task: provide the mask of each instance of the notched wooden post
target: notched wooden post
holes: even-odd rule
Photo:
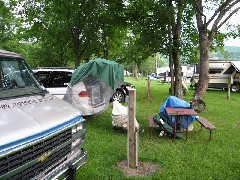
[[[138,133],[136,127],[136,120],[135,122],[136,116],[136,89],[130,89],[129,91],[129,95],[128,114],[128,152],[128,167],[133,169],[137,169],[138,165]]]

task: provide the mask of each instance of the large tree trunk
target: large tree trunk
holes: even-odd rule
[[[197,25],[199,33],[199,38],[200,58],[200,64],[199,81],[198,81],[194,96],[194,99],[197,100],[201,100],[204,98],[206,91],[208,87],[209,79],[209,50],[212,42],[213,41],[209,39],[208,34],[207,26],[206,21],[206,16],[202,13],[203,11],[202,0],[197,0],[196,3],[198,10],[196,15]]]
[[[174,95],[174,74],[173,63],[173,59],[172,54],[173,56],[172,49],[172,39],[170,43],[169,46],[170,44],[169,51],[169,66],[170,70],[171,84],[171,93],[170,91],[171,95]]]
[[[168,36],[169,44],[168,42],[169,48],[169,65],[171,80],[171,89],[170,87],[171,91],[170,94],[173,95],[174,95],[174,76],[173,63],[173,59],[172,54],[173,56],[172,50],[173,52],[172,48],[173,44],[172,46],[172,29],[173,13],[172,0],[168,0],[168,5],[167,3],[169,11],[170,16],[169,14],[168,30]]]
[[[74,48],[75,50],[74,54],[75,52],[75,68],[76,68],[80,65],[81,61],[81,56],[79,51],[78,48]]]
[[[182,83],[181,67],[180,58],[180,53],[178,52],[173,52],[174,69],[174,92],[175,96],[181,99],[183,99]]]
[[[138,66],[136,62],[134,62],[133,65],[133,78],[134,76],[137,81],[138,79]]]
[[[205,30],[199,32],[199,36],[200,48],[201,49],[200,54],[200,65],[199,80],[197,84],[197,86],[195,92],[194,99],[197,100],[201,100],[204,98],[206,91],[208,87],[209,79],[209,55],[210,43],[209,43],[207,34]]]
[[[81,62],[80,47],[79,36],[79,32],[78,28],[72,28],[71,30],[71,34],[73,45],[74,52],[75,58],[75,68],[79,66]]]
[[[183,99],[182,82],[182,76],[181,71],[182,73],[181,64],[180,45],[181,28],[182,22],[182,17],[184,6],[183,2],[179,0],[177,5],[178,7],[177,15],[176,24],[172,26],[173,38],[173,47],[172,52],[173,54],[172,59],[173,57],[174,71],[174,95],[179,98],[182,99]]]

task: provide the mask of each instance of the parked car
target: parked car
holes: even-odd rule
[[[123,102],[126,100],[126,96],[130,95],[129,94],[129,89],[135,89],[135,86],[133,84],[125,82],[126,83],[124,83],[119,87],[115,89],[115,91],[110,100],[112,101],[116,101]]]
[[[1,119],[0,132],[0,179],[74,179],[77,169],[81,167],[86,161],[87,153],[83,148],[86,130],[86,122],[79,110],[70,104],[50,94],[41,84],[36,77],[28,67],[23,58],[18,54],[2,50],[0,50],[0,114]]]
[[[37,68],[32,70],[35,74],[46,89],[52,94],[62,99],[66,93],[67,88],[67,84],[70,82],[72,75],[73,71],[74,73],[74,68],[60,67],[40,67],[42,68]]]
[[[159,80],[159,77],[154,73],[152,73],[148,75],[150,80]]]

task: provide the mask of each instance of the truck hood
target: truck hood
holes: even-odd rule
[[[20,145],[27,141],[31,141],[31,140],[40,136],[44,136],[48,133],[50,133],[66,126],[72,123],[80,120],[82,117],[78,109],[74,108],[70,104],[51,95],[46,95],[45,97],[39,96],[34,96],[34,98],[20,98],[12,100],[8,100],[0,101],[0,151],[6,148],[5,146],[10,146],[10,144]]]

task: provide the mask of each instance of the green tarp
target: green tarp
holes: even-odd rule
[[[123,65],[117,63],[113,61],[98,58],[94,60],[80,66],[75,70],[72,76],[70,83],[72,85],[76,84],[77,82],[87,75],[90,75],[95,77],[99,79],[109,86],[113,89],[117,88],[115,87],[116,83],[123,83],[124,81],[124,69]]]

